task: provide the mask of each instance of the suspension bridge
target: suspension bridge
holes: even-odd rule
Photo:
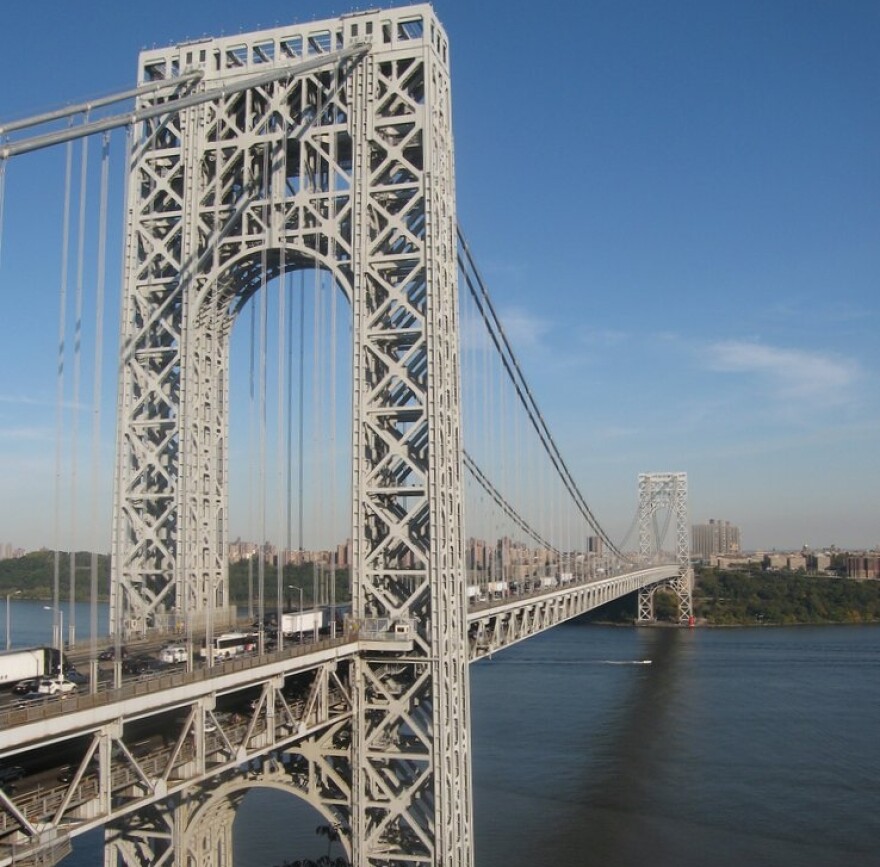
[[[20,768],[19,778],[0,788],[0,864],[58,864],[78,834],[103,827],[107,865],[229,865],[234,808],[252,785],[276,786],[304,798],[337,830],[353,865],[473,864],[468,664],[622,596],[638,594],[638,620],[650,621],[658,588],[675,595],[682,624],[692,619],[686,476],[677,472],[642,474],[632,531],[617,545],[598,522],[545,421],[456,218],[448,39],[429,5],[417,5],[144,51],[132,90],[0,126],[0,221],[17,221],[10,180],[35,151],[57,151],[64,166],[59,259],[54,531],[57,551],[69,550],[67,575],[56,552],[53,580],[54,642],[91,669],[90,687],[60,701],[0,708],[0,766]],[[283,565],[349,538],[350,601],[337,596],[336,559],[329,561],[331,578],[311,602],[347,613],[296,642],[280,628],[288,586]],[[76,558],[79,538],[106,538],[102,513],[111,514],[110,680],[99,680],[97,627],[62,622],[62,604],[87,570],[94,613],[98,589],[96,559]],[[254,649],[228,659],[220,639],[241,626],[229,586],[229,529],[235,522],[256,540],[247,594]],[[104,506],[105,364],[104,322],[115,298],[119,308],[112,508]],[[170,637],[185,644],[186,664],[145,678],[125,674],[123,645],[157,646]],[[114,214],[121,224],[121,261],[113,260]],[[91,402],[82,385],[91,373]]]

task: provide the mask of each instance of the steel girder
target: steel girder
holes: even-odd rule
[[[472,862],[466,610],[463,560],[455,201],[447,40],[429,5],[419,5],[142,53],[141,81],[163,80],[195,67],[205,72],[196,89],[217,89],[217,100],[169,111],[136,127],[131,144],[113,552],[112,621],[117,632],[141,632],[176,621],[210,628],[227,616],[226,527],[228,337],[235,315],[254,292],[282,271],[315,264],[330,271],[353,305],[353,595],[355,616],[416,625],[413,652],[400,659],[364,656],[357,665],[351,794],[354,862],[358,865],[420,863],[468,865]],[[368,55],[226,95],[223,82],[277,65],[360,42],[370,43]],[[402,752],[391,762],[383,746],[390,738]],[[143,95],[140,106],[162,104],[164,94]]]
[[[688,501],[687,474],[683,472],[669,473],[650,473],[638,474],[639,498],[638,513],[640,562],[647,565],[660,555],[659,547],[663,542],[656,531],[656,514],[665,509],[675,526],[675,559],[678,565],[678,574],[663,585],[672,591],[678,599],[679,622],[688,623],[693,615],[692,593],[693,573],[690,561],[690,531],[688,517]],[[654,593],[661,587],[657,585],[640,590],[638,604],[638,622],[648,622],[654,619]]]
[[[563,588],[540,594],[530,599],[515,599],[481,603],[473,607],[469,614],[469,653],[472,661],[483,658],[559,624],[636,591],[643,592],[675,578],[678,566],[653,566],[653,567],[593,581],[574,583]]]
[[[114,526],[114,579],[111,589],[112,628],[118,632],[143,632],[153,626],[218,624],[230,615],[226,566],[228,448],[228,339],[236,314],[253,294],[280,273],[313,264],[329,270],[350,297],[351,173],[346,97],[348,76],[358,56],[323,43],[313,51],[293,47],[288,29],[256,34],[242,61],[236,40],[209,40],[196,50],[186,46],[141,55],[141,79],[147,82],[175,76],[183,64],[201,66],[200,93],[187,96],[179,109],[174,98],[153,94],[139,99],[139,111],[168,110],[136,125],[130,152]],[[240,73],[258,44],[270,46],[281,72],[249,76],[261,83],[242,90]],[[306,50],[308,72],[296,71]],[[315,67],[322,52],[326,54],[325,67]]]
[[[351,762],[352,664],[345,660],[330,660],[284,675],[244,682],[222,694],[205,693],[188,702],[159,693],[137,713],[128,699],[129,717],[120,708],[118,721],[89,726],[82,722],[48,743],[23,734],[17,749],[5,758],[55,748],[65,756],[76,741],[88,738],[88,744],[64,781],[0,795],[0,863],[23,863],[44,851],[61,851],[71,837],[98,826],[106,827],[107,865],[182,864],[193,809],[202,803],[214,777],[237,777],[283,755],[290,783],[297,793],[349,829]],[[219,711],[221,698],[236,709]],[[260,694],[251,702],[246,699],[258,688]]]

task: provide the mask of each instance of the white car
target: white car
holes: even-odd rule
[[[56,677],[45,677],[41,678],[37,686],[36,692],[40,694],[49,695],[66,695],[77,691],[77,684],[60,675]]]
[[[181,644],[170,645],[162,649],[159,653],[159,660],[164,663],[173,664],[186,662],[188,654],[186,646]]]

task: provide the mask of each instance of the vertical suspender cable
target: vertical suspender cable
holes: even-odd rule
[[[248,514],[247,518],[248,536],[247,545],[251,544],[256,535],[253,518],[254,512],[254,477],[253,466],[254,442],[256,438],[254,431],[256,414],[255,409],[255,357],[256,335],[256,304],[252,298],[250,304],[249,357],[249,386],[248,431],[247,486]],[[254,551],[248,549],[248,614],[249,622],[253,623],[254,613]]]
[[[506,384],[504,376],[504,368],[498,364],[498,434],[497,439],[500,462],[500,478],[505,496],[510,496],[510,489],[508,483],[508,468],[507,451],[508,441],[506,419],[506,403],[505,398]],[[502,510],[499,514],[500,521],[501,553],[501,579],[509,589],[510,575],[509,565],[511,557],[511,540],[507,530],[508,521]]]
[[[3,240],[5,204],[6,163],[6,158],[0,158],[0,266],[2,266],[2,252]]]
[[[292,483],[293,461],[293,436],[292,432],[293,396],[293,299],[292,294],[293,280],[287,285],[290,290],[287,308],[287,377],[286,414],[286,496],[285,533],[286,549],[289,553],[293,550],[292,527]],[[283,638],[279,630],[278,642],[281,649]],[[286,249],[282,243],[282,252]]]
[[[110,137],[108,131],[103,137],[101,174],[100,178],[96,298],[92,401],[91,484],[91,536],[93,541],[91,546],[90,579],[90,659],[96,659],[98,626],[97,606],[98,586],[98,562],[99,518],[98,511],[100,480],[100,441],[104,305],[106,276],[107,213],[109,178],[109,149]],[[94,677],[90,682],[93,693],[97,688],[97,681]]]
[[[265,572],[266,538],[265,478],[266,448],[266,353],[267,305],[265,287],[261,285],[259,301],[259,315],[257,397],[258,459],[256,493],[258,500],[258,531],[259,547],[257,565],[257,615],[259,623],[259,634],[262,639],[265,623]]]
[[[279,648],[283,646],[282,629],[283,599],[283,574],[287,557],[286,534],[284,530],[284,499],[285,486],[284,457],[284,423],[285,419],[284,406],[286,390],[286,320],[287,282],[285,262],[285,249],[283,239],[276,239],[280,249],[280,263],[277,284],[278,311],[277,320],[277,374],[276,393],[277,397],[276,418],[276,513],[277,550],[276,573],[276,641]],[[277,215],[274,186],[267,174],[269,189],[268,221],[274,226]],[[269,147],[267,143],[266,151],[267,159],[266,170],[269,170],[268,152]],[[270,228],[270,237],[274,237],[274,231]]]
[[[276,574],[277,643],[279,648],[283,646],[282,631],[283,596],[283,574],[288,552],[284,527],[285,478],[284,463],[285,448],[284,427],[285,417],[284,406],[286,389],[286,336],[287,320],[286,305],[287,283],[284,267],[284,248],[281,244],[281,271],[278,279],[277,364],[277,412],[276,419],[277,431],[276,454],[277,505],[278,555]]]
[[[304,550],[304,431],[305,427],[304,412],[304,372],[305,350],[305,270],[300,272],[300,306],[299,339],[298,404],[298,534],[298,546],[300,554],[299,562],[302,566],[302,557]]]
[[[54,527],[55,543],[53,577],[53,644],[61,651],[63,638],[60,633],[60,550],[61,546],[60,533],[60,495],[61,491],[64,373],[67,301],[68,268],[70,233],[70,216],[73,150],[73,145],[70,141],[67,145],[65,180],[64,209],[63,215],[61,279],[59,297],[59,324],[56,399],[56,435],[55,456]]]
[[[266,477],[267,417],[267,385],[266,381],[267,365],[268,302],[266,280],[266,254],[264,249],[261,263],[259,357],[259,398],[258,402],[259,420],[259,467],[257,491],[259,496],[260,550],[258,565],[258,603],[260,654],[265,651],[265,561],[267,552]]]
[[[520,466],[521,456],[519,452],[519,415],[514,394],[514,400],[511,401],[510,435],[512,442],[513,464],[513,479],[511,485],[511,495],[512,500],[522,509],[522,500],[520,494]],[[525,561],[525,553],[529,540],[524,534],[520,534],[521,543],[518,547],[518,552],[516,562],[516,574],[517,580],[523,581],[525,571],[522,567]]]
[[[316,257],[313,270],[313,278],[315,299],[314,314],[314,326],[315,342],[313,346],[313,438],[315,477],[312,484],[316,501],[315,509],[316,521],[314,529],[316,546],[312,550],[317,552],[318,528],[322,526],[324,504],[322,495],[323,487],[322,481],[325,470],[324,461],[326,456],[321,437],[321,425],[323,404],[322,359],[324,347],[323,332],[323,295],[320,270]],[[313,558],[313,603],[316,597],[317,581],[317,554]]]
[[[71,452],[70,497],[70,552],[69,556],[70,594],[70,606],[68,614],[68,630],[71,645],[75,640],[76,624],[75,620],[77,523],[78,447],[82,322],[84,283],[85,235],[87,192],[89,138],[84,137],[81,141],[81,157],[77,249],[77,268],[76,272],[73,359],[71,426],[70,448]]]
[[[480,332],[484,342],[482,383],[483,397],[483,460],[488,468],[491,453],[491,432],[490,428],[492,411],[491,402],[491,378],[489,344],[488,337],[484,332]],[[495,582],[495,547],[491,532],[494,528],[494,522],[491,515],[487,514],[484,519],[486,544],[493,544],[491,553],[487,551],[487,560],[486,564],[489,580]],[[486,502],[482,495],[480,499]]]
[[[113,621],[109,624],[113,642],[114,663],[113,670],[113,681],[115,689],[120,687],[122,682],[121,659],[122,631],[125,618],[123,609],[128,603],[127,595],[120,586],[113,587],[114,578],[112,568],[121,574],[123,564],[112,564],[109,579],[111,583],[110,595],[114,603],[111,608],[110,616]],[[114,550],[121,550],[121,540],[125,533],[123,521],[119,515],[114,515],[112,530],[112,543]],[[132,123],[125,127],[124,159],[130,159],[133,153],[137,134]],[[119,286],[125,287],[129,251],[126,250],[120,260],[118,278]],[[119,335],[124,332],[129,311],[124,301],[119,308]],[[133,192],[128,183],[123,183],[123,193],[122,214],[128,214],[129,199]],[[122,399],[121,386],[117,383],[118,388],[117,425],[117,438],[122,425],[121,416]],[[175,558],[175,575],[180,581],[180,566],[179,559]],[[118,463],[116,469],[118,477],[120,469]],[[192,648],[191,634],[187,634]],[[117,461],[121,458],[117,449]]]
[[[336,529],[336,466],[337,462],[336,451],[336,401],[337,397],[336,380],[338,292],[335,282],[331,278],[329,282],[331,295],[330,300],[331,311],[330,332],[330,408],[329,418],[330,432],[330,464],[329,468],[330,512],[329,524],[334,533]],[[325,600],[330,606],[331,629],[335,629],[336,587],[336,561],[335,548],[331,546],[329,570],[329,598]]]

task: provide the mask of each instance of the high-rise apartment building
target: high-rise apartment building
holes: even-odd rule
[[[739,527],[727,521],[712,519],[706,524],[696,524],[692,526],[692,537],[691,550],[692,556],[705,560],[715,555],[726,555],[739,553],[741,549],[741,540]]]

